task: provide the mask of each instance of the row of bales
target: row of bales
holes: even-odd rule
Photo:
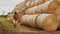
[[[58,29],[58,26],[60,29],[60,22],[59,24],[60,20],[60,1],[58,0],[26,0],[20,3],[21,4],[16,5],[15,9],[9,14],[7,18],[11,21],[14,19],[12,17],[15,11],[16,12],[19,14],[19,19],[18,20],[20,24],[24,24],[29,26],[42,29],[46,31],[54,31]]]

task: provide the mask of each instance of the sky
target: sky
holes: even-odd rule
[[[8,13],[9,12],[13,10],[17,4],[23,2],[25,0],[0,0],[0,15],[7,15]]]

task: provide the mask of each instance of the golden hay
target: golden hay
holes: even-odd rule
[[[51,14],[39,14],[41,15],[37,14],[39,15],[23,15],[21,19],[21,23],[27,25],[34,27],[36,27],[44,29],[46,31],[53,31],[57,29],[58,28],[58,24],[56,16]]]

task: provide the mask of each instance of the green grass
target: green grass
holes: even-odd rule
[[[6,18],[2,17],[0,17],[0,23],[4,26],[9,27],[7,28],[13,29],[13,27],[14,27],[12,23],[6,20]]]
[[[1,22],[3,26],[7,26],[8,28],[18,30],[29,31],[39,31],[39,29],[28,27],[23,25],[17,24],[17,27],[15,29],[12,23],[6,20],[6,18],[2,17],[0,17],[0,24]]]

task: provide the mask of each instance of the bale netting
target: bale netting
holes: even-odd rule
[[[38,14],[36,15],[23,15],[21,19],[21,23],[32,27],[37,27],[42,29],[46,31],[53,31],[57,29],[58,28],[58,24],[56,16],[51,14],[39,14],[41,15]]]

